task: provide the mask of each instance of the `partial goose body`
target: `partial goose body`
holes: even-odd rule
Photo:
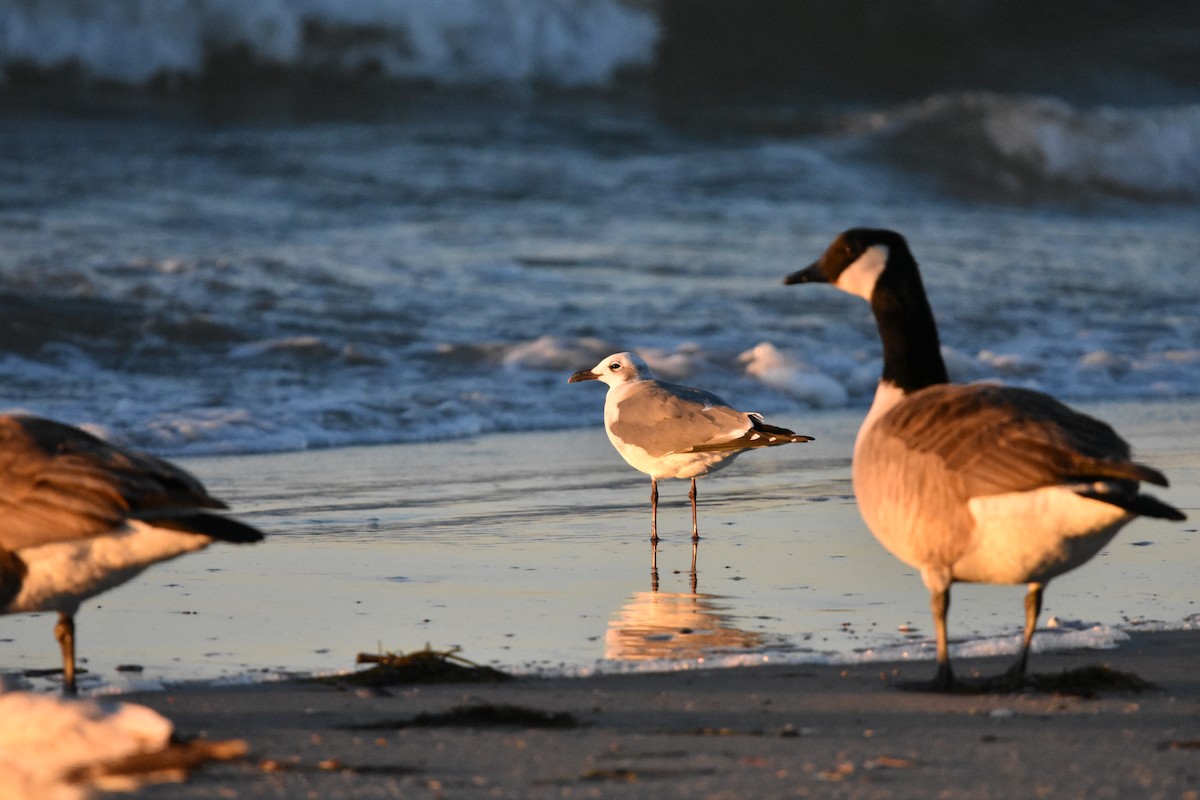
[[[162,528],[136,520],[129,520],[123,525],[103,535],[18,549],[13,555],[21,562],[19,578],[11,581],[15,594],[4,608],[5,614],[54,611],[71,616],[75,615],[84,601],[128,581],[153,564],[205,548],[214,538],[194,532],[184,532]]]
[[[55,611],[60,615],[55,630],[63,652],[65,692],[75,692],[74,618],[84,601],[131,579],[150,565],[202,549],[217,540],[243,544],[263,539],[260,531],[208,510],[226,508],[189,473],[167,462],[148,455],[116,448],[77,428],[37,417],[0,415],[0,614]]]
[[[737,410],[712,393],[655,379],[648,366],[635,354],[624,352],[609,356],[591,369],[581,370],[570,377],[568,382],[598,380],[608,385],[604,413],[605,428],[611,443],[630,466],[651,476],[652,543],[657,541],[657,480],[665,478],[691,479],[692,541],[698,540],[695,479],[723,468],[746,450],[810,441],[811,437],[765,423],[760,415]]]
[[[1024,641],[1021,655],[1006,677],[1013,683],[1022,680],[1045,583],[1091,559],[1136,515],[1182,520],[1182,512],[1138,490],[1142,481],[1166,486],[1166,478],[1155,469],[1133,462],[1128,444],[1107,424],[1078,412],[1041,392],[990,384],[950,385],[941,356],[937,331],[916,264],[903,237],[887,230],[852,229],[839,236],[818,261],[784,281],[826,283],[870,301],[884,346],[884,368],[874,401],[857,435],[853,461],[853,481],[859,509],[869,529],[893,555],[918,570],[930,593],[938,644],[937,689],[953,685],[945,627],[950,585],[955,581],[1028,585]]]

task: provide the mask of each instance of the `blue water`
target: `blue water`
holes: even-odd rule
[[[732,27],[717,4],[603,0],[351,5],[310,0],[270,4],[103,2],[73,5],[37,0],[0,9],[0,406],[58,417],[165,455],[281,451],[348,444],[441,440],[490,432],[594,425],[598,409],[564,386],[565,377],[614,351],[637,350],[666,378],[697,383],[762,412],[864,406],[878,373],[878,348],[867,309],[852,299],[781,287],[781,276],[812,260],[838,231],[854,225],[889,226],[906,234],[924,269],[955,377],[1004,379],[1091,401],[1199,395],[1200,100],[1193,68],[1200,24],[1181,2],[1136,12],[1059,9],[1031,30],[1016,3],[910,4],[900,13],[799,3],[786,10],[746,3]],[[831,68],[829,46],[848,28],[861,46],[853,63]],[[1073,37],[1045,48],[1061,27]]]
[[[5,319],[0,355],[4,405],[99,428],[120,440],[167,454],[285,450],[358,443],[434,440],[489,432],[594,425],[597,404],[566,388],[565,377],[616,350],[637,349],[666,377],[695,382],[761,411],[865,404],[878,373],[878,349],[867,308],[851,298],[781,286],[781,276],[812,260],[839,229],[878,224],[904,231],[923,266],[953,371],[967,379],[995,377],[1088,399],[1168,398],[1200,394],[1200,281],[1194,280],[1200,216],[1195,198],[1165,199],[1176,172],[1164,171],[1161,197],[1133,199],[1082,185],[1064,200],[1058,187],[1044,203],[989,202],[986,193],[888,161],[887,134],[832,131],[784,137],[683,132],[632,103],[567,100],[550,103],[439,102],[412,109],[405,119],[375,122],[214,123],[138,115],[80,116],[9,110],[0,131],[0,303]],[[1196,136],[1200,115],[1130,110],[1127,120],[1163,126],[1162,138]],[[1040,130],[1039,100],[991,99],[996,120]],[[900,126],[910,108],[878,111]],[[1140,155],[1116,149],[1110,168]]]
[[[486,441],[485,433],[572,428],[591,438],[604,494],[570,506],[569,524],[604,567],[585,593],[561,570],[560,497],[503,489],[510,516],[495,516],[494,495],[447,497],[414,522],[392,475],[411,466],[400,453],[382,476],[306,484],[312,496],[277,507],[273,475],[248,495],[219,460],[198,459],[193,467],[278,541],[250,557],[219,549],[154,572],[165,581],[219,564],[193,598],[233,653],[221,670],[342,666],[351,647],[370,649],[397,598],[438,620],[429,633],[502,665],[530,659],[585,670],[638,608],[718,619],[712,627],[767,650],[871,650],[875,638],[845,639],[840,613],[864,630],[925,623],[922,591],[858,601],[812,581],[815,607],[794,601],[798,585],[775,575],[770,553],[715,537],[698,601],[676,575],[653,597],[642,572],[644,488],[602,441],[600,394],[565,380],[613,351],[638,350],[662,377],[701,386],[786,424],[813,419],[857,420],[879,377],[879,343],[865,303],[821,287],[783,287],[781,277],[814,260],[839,230],[865,224],[904,232],[924,272],[953,377],[1000,380],[1047,390],[1074,403],[1162,406],[1200,396],[1200,100],[1190,6],[1167,1],[1124,20],[1115,6],[1081,22],[1060,9],[1034,31],[1004,3],[913,3],[858,31],[850,66],[839,29],[863,12],[800,2],[779,21],[751,2],[732,27],[700,0],[647,4],[605,0],[344,5],[313,0],[262,4],[125,2],[67,4],[39,0],[0,7],[0,411],[23,410],[86,426],[116,440],[172,457],[297,451],[357,444]],[[141,625],[155,623],[189,665],[211,656],[184,652],[188,628],[165,623],[156,583],[135,582],[137,626],[92,610],[94,667],[146,652]],[[491,552],[445,559],[466,521],[537,561],[545,591],[532,600],[515,572],[498,582]],[[287,533],[321,533],[321,547],[359,550],[366,508],[391,536],[362,552],[362,566],[312,576],[314,554]],[[510,614],[532,602],[518,657],[470,614],[478,604]],[[1180,622],[1195,608],[1179,595],[1147,597],[1131,616]],[[14,649],[42,666],[45,618],[18,617]],[[1065,618],[1120,622],[1123,593],[1091,617],[1085,597],[1105,589],[1085,582]],[[270,584],[271,646],[254,653],[264,625],[238,603]],[[895,577],[899,566],[865,537],[854,570]],[[380,604],[351,625],[330,599],[359,589]],[[280,561],[309,576],[303,600],[324,615],[311,630],[296,622],[297,585]],[[845,483],[850,433],[829,443],[824,470]],[[1175,527],[1154,558],[1186,564],[1187,538]],[[729,502],[731,525],[766,479],[748,470],[744,494]],[[614,510],[621,551],[590,520]],[[426,635],[420,616],[394,632],[400,647]],[[973,625],[984,637],[1013,628],[1006,616]],[[1043,39],[1065,24],[1073,36],[1047,48]],[[743,586],[727,583],[727,565],[752,576]],[[967,55],[942,52],[956,40],[976,49]],[[848,504],[831,531],[854,525]],[[785,536],[779,547],[824,546]],[[877,611],[903,601],[903,616]]]

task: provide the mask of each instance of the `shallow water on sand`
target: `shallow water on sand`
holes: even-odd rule
[[[267,543],[251,547],[219,546],[159,567],[88,604],[78,615],[80,654],[89,670],[84,687],[128,688],[166,680],[266,678],[282,673],[349,669],[359,651],[462,648],[463,657],[525,672],[676,668],[782,660],[824,662],[890,656],[931,658],[926,594],[915,574],[884,551],[863,528],[852,500],[847,457],[860,414],[841,410],[776,421],[818,436],[814,443],[746,455],[720,475],[700,482],[700,544],[696,575],[690,576],[690,524],[685,481],[663,482],[657,591],[649,564],[647,480],[621,463],[600,430],[491,436],[469,441],[331,450],[308,453],[194,459],[186,463],[242,516],[270,533]],[[1104,646],[1120,636],[1115,626],[1155,620],[1179,628],[1198,612],[1194,584],[1195,523],[1136,521],[1090,564],[1050,584],[1042,624],[1057,617],[1060,627],[1038,634],[1041,646]],[[1092,407],[1125,433],[1143,459],[1164,469],[1176,485],[1159,496],[1192,510],[1200,500],[1200,462],[1194,445],[1200,410],[1194,403]],[[1013,651],[1021,618],[1021,588],[956,586],[950,632],[975,654]],[[21,615],[0,622],[0,663],[6,671],[57,666],[52,615]]]

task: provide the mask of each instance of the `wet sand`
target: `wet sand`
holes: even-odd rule
[[[1093,562],[1050,585],[1044,622],[1058,615],[1094,645],[1091,620],[1116,633],[1117,649],[1068,651],[1071,630],[1040,630],[1030,670],[1041,676],[1084,665],[1108,664],[1158,685],[1150,691],[1101,688],[1090,698],[1031,691],[1013,695],[934,696],[897,689],[896,682],[932,676],[927,599],[918,579],[867,535],[852,503],[848,455],[860,412],[841,411],[777,420],[819,437],[816,443],[749,455],[700,486],[702,546],[693,590],[685,482],[665,484],[658,590],[648,570],[646,483],[612,452],[599,429],[497,436],[458,442],[190,460],[186,462],[244,518],[270,532],[266,544],[250,548],[219,547],[154,569],[81,611],[79,629],[90,691],[118,690],[173,719],[180,736],[246,740],[248,759],[199,771],[187,785],[143,788],[138,796],[171,798],[582,797],[1196,797],[1200,787],[1200,631],[1152,632],[1156,622],[1195,627],[1195,528],[1200,489],[1200,403],[1129,404],[1087,408],[1119,428],[1143,459],[1163,469],[1174,483],[1158,495],[1188,510],[1193,520],[1177,524],[1135,521]],[[514,683],[358,689],[291,680],[214,687],[202,681],[351,669],[356,651],[420,649],[428,641],[436,650],[460,645],[464,657],[523,673]],[[983,660],[968,655],[1013,652],[1021,620],[1021,587],[956,588],[951,624],[960,674],[1001,672],[1010,655]],[[50,617],[28,615],[1,619],[0,659],[6,668],[56,665]],[[540,723],[408,726],[415,716],[477,706],[567,715],[568,728]],[[143,664],[142,672],[118,672],[116,664]]]
[[[197,459],[184,462],[243,518],[269,532],[266,543],[248,547],[218,546],[157,567],[84,606],[77,618],[84,690],[135,690],[174,682],[345,670],[359,651],[461,648],[466,658],[523,674],[617,671],[774,662],[828,663],[887,658],[933,658],[927,596],[916,574],[879,547],[858,518],[849,481],[849,455],[860,410],[776,415],[778,422],[818,437],[817,441],[746,454],[723,472],[700,481],[701,550],[693,581],[686,481],[662,482],[658,583],[649,570],[648,480],[621,462],[600,429],[500,435],[450,442]],[[1060,624],[1037,638],[1037,649],[1103,644],[1122,637],[1118,627],[1177,626],[1198,612],[1194,577],[1195,519],[1185,523],[1136,520],[1089,564],[1051,583],[1042,622]],[[1145,460],[1167,472],[1174,483],[1158,495],[1186,509],[1200,506],[1200,403],[1130,403],[1090,409],[1122,430]],[[1021,622],[1022,587],[956,587],[950,632],[966,655],[1014,653]],[[58,666],[52,614],[0,618],[0,667],[9,672]],[[35,679],[31,688],[52,689],[54,680]]]
[[[704,798],[840,797],[850,798],[1197,797],[1200,777],[1200,632],[1139,634],[1117,650],[1043,655],[1035,658],[1034,673],[1049,673],[1098,663],[1134,673],[1158,687],[1140,691],[1102,689],[1088,697],[1034,691],[1008,695],[933,695],[897,689],[894,681],[930,677],[931,663],[869,663],[845,667],[793,665],[581,678],[537,679],[486,685],[456,684],[371,690],[292,683],[228,689],[194,688],[131,697],[170,716],[181,734],[246,739],[252,750],[246,761],[208,767],[184,785],[143,789],[144,797],[197,798],[486,798],[655,797]],[[547,715],[549,723],[408,726],[416,717],[480,706],[510,706]],[[999,672],[1008,660],[962,660],[959,674]]]

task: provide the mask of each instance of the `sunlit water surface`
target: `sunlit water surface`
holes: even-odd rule
[[[166,680],[269,679],[285,674],[350,670],[358,652],[459,648],[468,659],[520,672],[585,674],[594,670],[675,669],[783,660],[822,663],[890,657],[932,658],[927,596],[915,574],[884,551],[863,528],[852,500],[847,456],[859,413],[825,412],[780,421],[819,437],[811,444],[748,454],[718,476],[700,481],[702,540],[693,582],[686,482],[663,482],[657,583],[650,570],[647,481],[622,464],[600,431],[500,435],[447,443],[341,449],[300,454],[202,458],[186,462],[246,519],[269,532],[261,546],[218,546],[158,567],[87,604],[78,617],[80,654],[89,670],[84,686],[147,687]],[[1132,524],[1090,564],[1051,583],[1047,596],[1039,647],[1108,646],[1122,638],[1121,627],[1195,625],[1194,524],[1141,521]],[[1117,423],[1139,446],[1139,454],[1171,475],[1177,487],[1161,495],[1184,507],[1197,508],[1200,463],[1193,444],[1174,433],[1200,424],[1200,407],[1162,403],[1154,406],[1110,405],[1090,409]],[[950,631],[967,653],[1013,652],[1021,621],[1021,588],[960,585],[955,589]],[[0,660],[8,671],[57,666],[52,615],[22,615],[0,621]]]

